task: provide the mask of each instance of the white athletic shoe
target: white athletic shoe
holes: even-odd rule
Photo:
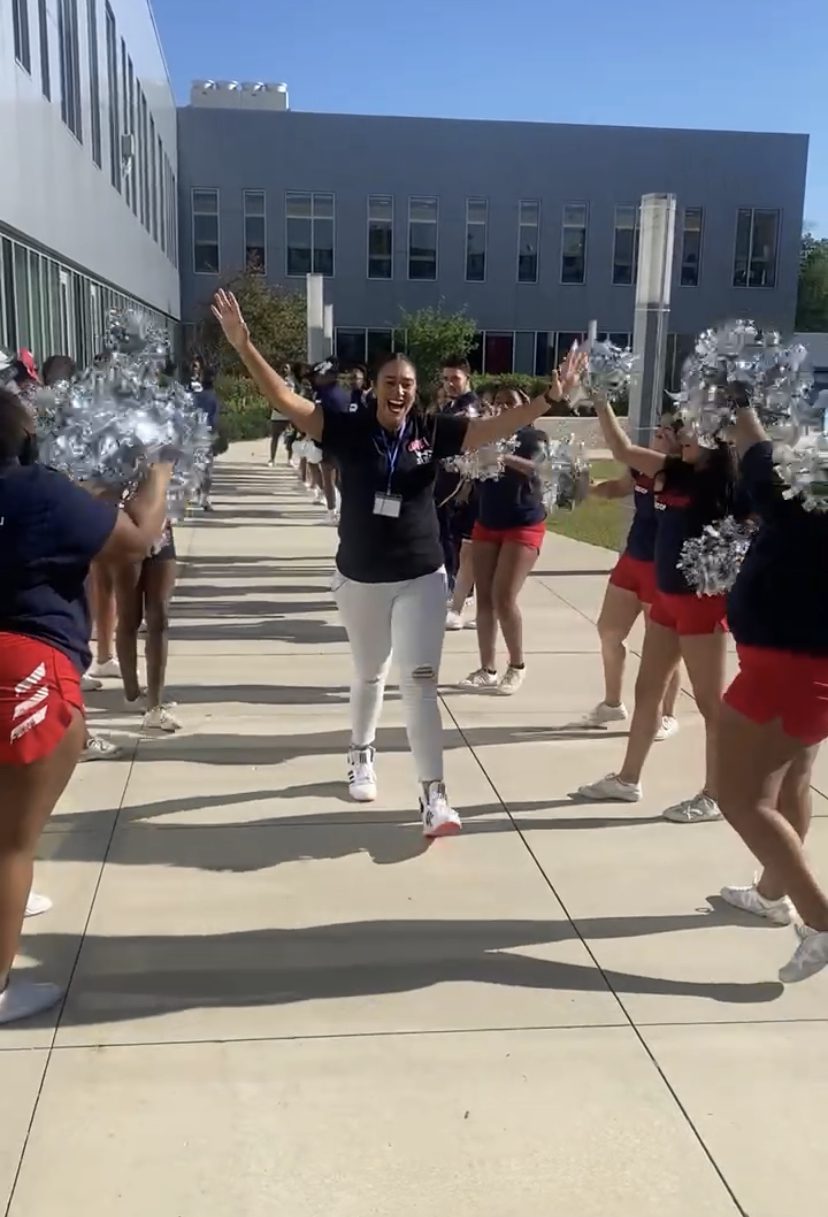
[[[497,686],[497,694],[504,696],[511,696],[518,692],[524,682],[526,674],[526,668],[517,668],[510,665],[501,678]]]
[[[497,673],[481,668],[471,673],[459,682],[459,687],[467,689],[492,689],[498,686],[498,678]]]
[[[53,908],[53,901],[47,896],[30,891],[27,901],[25,912],[25,917],[29,918],[39,916],[48,912]]]
[[[374,763],[375,755],[375,750],[372,746],[364,749],[351,748],[348,755],[348,777],[349,795],[355,802],[374,802],[377,797],[377,781]]]
[[[639,802],[642,797],[642,788],[640,783],[632,783],[624,781],[615,774],[610,774],[593,784],[580,787],[577,792],[578,797],[585,800],[596,802],[616,801],[621,802]]]
[[[88,673],[81,676],[80,683],[81,691],[85,693],[101,691],[104,686],[102,681],[92,677]]]
[[[338,525],[340,517],[338,510],[334,509],[329,509],[327,514],[328,518],[328,522],[334,525]]]
[[[123,754],[123,749],[113,742],[100,736],[89,734],[80,758],[81,762],[88,762],[119,759]]]
[[[168,705],[161,705],[150,710],[144,715],[143,722],[144,729],[161,731],[167,733],[174,733],[182,729],[182,724],[170,711]]]
[[[661,720],[661,724],[654,738],[656,743],[665,740],[677,734],[680,728],[678,720],[673,716],[664,715]]]
[[[828,932],[818,932],[803,924],[797,927],[799,943],[790,961],[779,970],[779,979],[786,984],[795,983],[809,978],[828,965]]]
[[[424,837],[431,839],[447,836],[455,835],[461,831],[462,823],[458,814],[448,803],[443,784],[434,781],[429,787],[427,799],[424,794],[420,794],[420,806]]]
[[[0,1025],[9,1023],[31,1017],[52,1008],[63,998],[64,990],[56,985],[48,983],[38,983],[10,976],[6,987],[0,995]]]
[[[662,814],[662,818],[675,823],[696,823],[717,821],[723,817],[716,801],[701,792],[692,798],[678,803],[667,808]]]
[[[764,919],[776,925],[787,926],[794,922],[796,914],[792,903],[787,896],[772,902],[758,893],[755,880],[750,886],[727,886],[722,888],[720,894],[722,899],[731,906],[742,911]]]
[[[117,658],[112,658],[103,662],[94,662],[91,666],[88,673],[90,677],[97,680],[109,678],[119,678],[121,674],[120,670],[120,666]]]
[[[268,468],[274,468],[275,463],[274,460],[268,460],[267,464]]]
[[[464,628],[463,617],[462,613],[459,613],[454,610],[448,609],[446,617],[446,631],[459,631]]]
[[[612,706],[605,702],[601,702],[582,720],[582,726],[586,728],[605,729],[609,724],[619,722],[626,722],[629,716],[626,708],[623,703],[617,706]]]

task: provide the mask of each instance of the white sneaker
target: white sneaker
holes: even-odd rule
[[[327,514],[328,518],[328,522],[334,525],[338,525],[340,517],[338,511],[334,509],[333,510],[329,509]]]
[[[143,724],[144,729],[161,731],[167,733],[174,733],[182,729],[182,724],[170,711],[167,705],[161,705],[150,710],[144,715]]]
[[[349,795],[355,802],[374,802],[377,797],[377,782],[374,764],[375,750],[372,746],[364,749],[351,748],[348,757],[348,777]]]
[[[39,916],[48,912],[52,909],[53,903],[49,897],[30,891],[27,901],[25,912],[25,917],[29,918]]]
[[[113,742],[100,736],[89,734],[79,760],[86,762],[119,759],[123,754],[123,749]]]
[[[642,788],[640,783],[630,783],[622,780],[615,774],[610,774],[594,784],[580,787],[577,792],[578,797],[585,800],[597,802],[613,801],[626,802],[639,802],[642,797]]]
[[[274,464],[275,464],[274,460],[268,460],[267,465],[270,469],[274,468]]]
[[[462,628],[468,630],[476,630],[477,626],[476,617],[468,617],[464,618]]]
[[[462,823],[458,814],[449,804],[442,783],[435,782],[430,784],[427,798],[421,793],[420,798],[420,805],[424,836],[431,839],[458,834],[462,828]]]
[[[695,823],[716,821],[722,818],[722,814],[716,802],[702,792],[690,799],[668,807],[662,814],[662,818],[675,823]]]
[[[446,617],[446,631],[459,631],[463,629],[463,615],[449,608]]]
[[[604,729],[611,723],[627,721],[629,716],[626,707],[622,704],[614,707],[603,701],[593,709],[582,721],[582,726],[589,728]]]
[[[313,487],[313,500],[315,504],[320,505],[324,500],[324,495],[322,490],[318,487]]]
[[[779,979],[786,984],[796,983],[811,977],[828,965],[828,932],[819,932],[803,925],[797,929],[799,943],[790,961],[779,970]]]
[[[721,888],[720,896],[726,903],[739,910],[764,919],[776,925],[785,926],[792,924],[795,919],[795,910],[788,896],[772,902],[758,893],[755,880],[750,886],[728,886]]]
[[[496,672],[491,672],[485,669],[481,668],[472,672],[465,678],[459,682],[459,687],[469,689],[489,689],[498,687],[498,677]]]
[[[101,691],[104,686],[101,680],[93,678],[88,674],[81,675],[80,686],[82,692],[94,692]]]
[[[62,999],[65,990],[56,985],[48,983],[37,983],[27,980],[19,980],[11,976],[8,981],[6,988],[0,995],[0,1025],[28,1018],[50,1009]]]
[[[505,696],[509,696],[518,692],[524,682],[526,674],[526,668],[517,668],[510,665],[501,678],[497,686],[497,694]]]
[[[661,724],[654,738],[656,742],[665,740],[677,734],[680,728],[678,720],[673,716],[664,715],[661,720]]]
[[[140,686],[138,695],[133,701],[125,697],[123,702],[125,710],[130,713],[145,713],[146,709],[146,701],[148,693],[146,687]]]
[[[94,662],[89,670],[89,676],[94,679],[109,678],[119,678],[121,674],[119,662],[116,658],[112,658],[103,662]]]

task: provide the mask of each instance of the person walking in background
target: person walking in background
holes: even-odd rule
[[[351,370],[350,379],[350,399],[352,409],[358,409],[363,406],[367,392],[366,371],[362,366],[357,366]]]
[[[211,500],[213,472],[221,411],[221,402],[216,392],[213,373],[205,368],[202,372],[201,389],[194,394],[194,404],[205,416],[212,438],[212,445],[199,494],[199,505],[207,513],[214,511]]]
[[[449,587],[453,597],[456,590],[460,606],[459,611],[452,607],[447,618],[447,629],[463,629],[462,613],[471,594],[473,583],[470,543],[474,517],[473,488],[466,485],[463,475],[440,467],[437,474],[435,488],[441,539]],[[479,400],[471,387],[471,369],[467,359],[453,355],[445,361],[442,371],[442,385],[445,397],[440,412],[452,416],[472,417],[479,413]]]
[[[312,370],[312,381],[314,393],[314,402],[321,407],[325,415],[347,414],[356,410],[350,395],[339,383],[339,366],[337,361],[332,358],[317,363]],[[314,475],[318,477],[322,495],[326,504],[330,521],[335,523],[338,519],[337,492],[337,472],[334,454],[325,451],[325,447],[322,443],[322,459],[314,468]]]
[[[280,439],[284,436],[289,459],[292,457],[293,438],[288,441],[288,433],[291,429],[290,421],[273,406],[270,415],[270,448],[268,466],[274,468]],[[286,363],[282,370],[283,379],[295,392],[297,383],[290,364]]]

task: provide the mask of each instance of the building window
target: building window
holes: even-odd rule
[[[582,343],[584,336],[582,332],[559,332],[557,336],[557,351],[553,366],[558,367],[566,358],[572,349],[574,345]]]
[[[336,357],[344,369],[366,365],[366,333],[365,329],[337,328],[336,333]]]
[[[178,247],[179,216],[178,207],[177,182],[176,175],[171,171],[171,207],[172,229],[172,261],[177,270],[179,266]]]
[[[165,163],[161,138],[159,136],[157,149],[158,155],[159,215],[159,233],[162,252],[167,252],[166,186],[165,171]]]
[[[125,118],[132,141],[133,153],[130,162],[130,196],[131,206],[134,214],[138,216],[139,168],[139,159],[137,152],[135,101],[135,81],[134,70],[131,58],[127,58],[128,90],[128,109]]]
[[[120,120],[116,22],[111,7],[107,2],[105,12],[106,45],[107,61],[107,77],[110,154],[110,171],[111,183],[119,192],[121,188]]]
[[[543,377],[550,375],[555,366],[555,353],[556,333],[543,331],[535,334],[535,365],[534,370],[536,375]]]
[[[27,72],[31,72],[30,36],[28,6],[28,0],[12,0],[13,33],[14,51],[15,59]]]
[[[775,287],[779,218],[779,211],[745,208],[738,210],[733,285],[739,287]]]
[[[586,204],[568,204],[563,207],[562,233],[561,280],[562,284],[583,284],[585,279],[588,211]]]
[[[194,189],[192,193],[193,235],[193,259],[195,273],[218,274],[220,268],[219,245],[219,190],[201,189]],[[170,249],[174,248],[170,240]]]
[[[97,0],[87,0],[87,16],[90,89],[91,144],[93,161],[100,168],[102,164],[101,143],[101,108],[99,66]]]
[[[514,373],[533,375],[535,368],[535,331],[525,331],[515,333],[514,362]]]
[[[262,274],[266,274],[266,219],[265,192],[257,190],[245,190],[243,195],[244,215],[245,264],[247,270]]]
[[[487,200],[477,199],[466,199],[466,280],[472,282],[481,282],[485,281],[487,237],[488,205]]]
[[[514,349],[514,334],[486,332],[484,346],[484,372],[488,375],[497,375],[508,374],[513,371]]]
[[[300,276],[312,273],[332,277],[334,273],[334,198],[333,194],[288,192],[286,202],[286,228],[287,274],[291,276]]]
[[[536,283],[538,279],[540,207],[539,201],[526,200],[519,202],[518,260],[517,273],[518,283]]]
[[[152,234],[154,240],[158,242],[158,170],[156,156],[156,136],[154,119],[150,116],[149,149],[150,162],[151,194],[151,212]]]
[[[369,279],[378,279],[389,280],[393,278],[393,197],[375,195],[368,198],[368,261],[367,274]]]
[[[150,180],[149,171],[149,151],[148,110],[145,95],[140,90],[140,137],[143,207],[143,222],[148,232],[151,226]]]
[[[683,228],[681,274],[680,281],[682,286],[698,286],[700,279],[700,266],[703,218],[703,209],[699,207],[684,208],[683,221]]]
[[[408,265],[408,279],[413,280],[436,280],[438,260],[438,204],[436,198],[410,198],[409,203]]]
[[[46,0],[38,0],[38,15],[40,59],[42,93],[47,100],[51,100],[51,87],[48,20],[47,15]]]
[[[77,0],[59,0],[58,13],[58,33],[60,53],[61,83],[62,94],[61,101],[61,112],[63,121],[78,140],[82,140],[82,120],[79,59],[79,39],[77,5]]]
[[[382,328],[380,329],[367,329],[366,334],[366,361],[369,369],[374,369],[382,358],[392,353],[395,349],[395,332],[390,328]]]
[[[638,206],[630,205],[615,207],[615,224],[612,283],[618,285],[632,285],[636,282],[640,226]]]

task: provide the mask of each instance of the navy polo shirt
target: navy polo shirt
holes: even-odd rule
[[[630,557],[639,560],[653,562],[655,553],[657,525],[658,521],[654,494],[653,479],[637,471],[631,470],[634,481],[633,498],[634,514],[626,544],[626,552]]]
[[[58,472],[40,465],[22,466],[15,464],[0,466],[0,632],[10,632],[40,640],[66,654],[82,674],[92,661],[89,646],[90,626],[84,585],[91,561],[99,554],[116,524],[118,505],[94,497]]]
[[[543,502],[543,490],[538,476],[507,468],[499,479],[481,481],[478,488],[478,508],[477,517],[480,524],[486,528],[500,530],[524,527],[542,522],[547,515]],[[523,459],[535,461],[543,454],[546,435],[538,429],[528,426],[518,431],[515,437],[517,445],[514,455]]]

